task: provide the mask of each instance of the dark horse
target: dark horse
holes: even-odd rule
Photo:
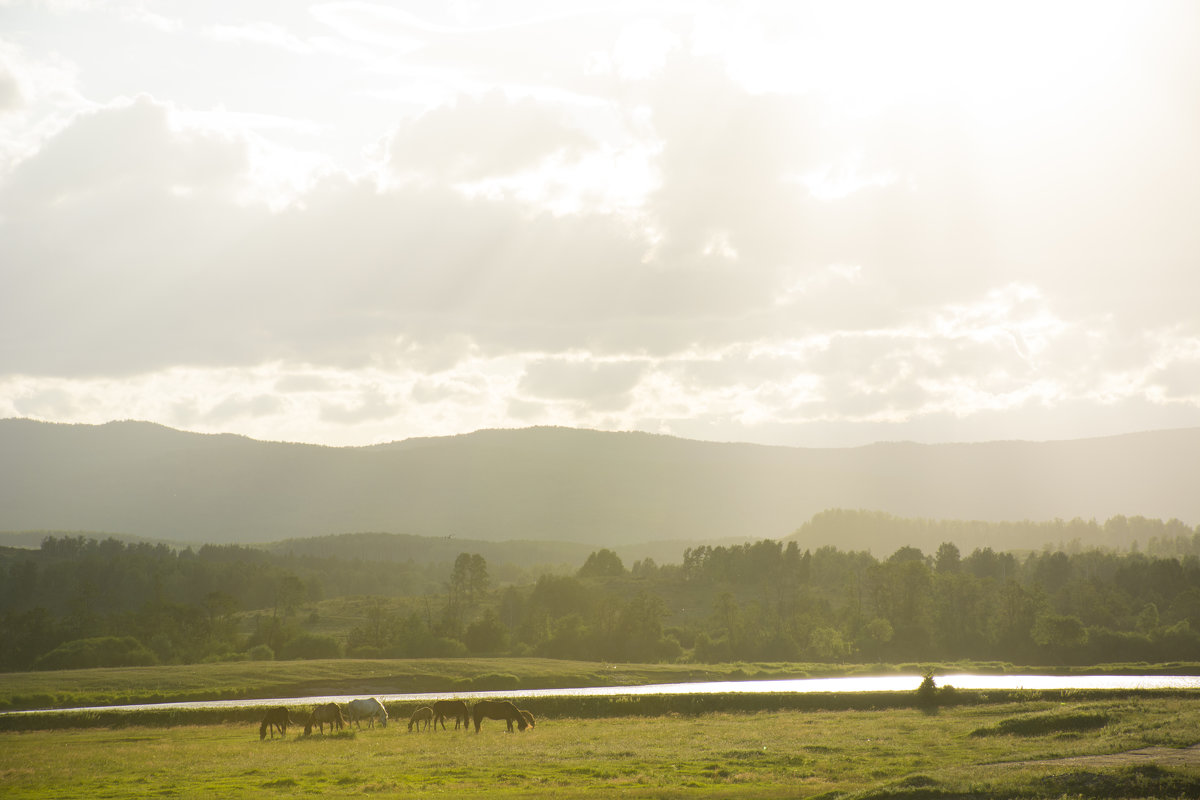
[[[429,706],[422,706],[415,710],[410,717],[408,724],[408,730],[411,732],[415,723],[418,733],[421,729],[421,723],[424,722],[427,731],[434,717],[434,712]]]
[[[513,722],[517,723],[519,730],[523,732],[528,726],[527,722],[521,711],[510,701],[502,701],[480,700],[474,704],[473,709],[474,726],[477,733],[480,731],[482,719],[506,720],[508,732],[513,732]]]
[[[275,728],[278,728],[281,736],[285,736],[287,727],[293,723],[286,707],[276,707],[268,710],[260,726],[260,740],[265,739],[269,730],[273,740]]]
[[[308,717],[304,731],[305,735],[310,735],[312,724],[318,724],[320,733],[324,733],[324,724],[329,724],[332,733],[336,724],[336,728],[339,732],[346,723],[339,707],[336,703],[331,702],[326,704],[316,706]]]
[[[438,700],[432,706],[434,717],[434,728],[440,722],[443,730],[446,729],[445,718],[454,718],[456,731],[459,727],[460,723],[465,731],[469,726],[470,717],[466,703],[461,700]]]

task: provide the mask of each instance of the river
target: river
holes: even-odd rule
[[[523,690],[380,694],[373,695],[385,703],[428,703],[439,699],[528,698],[574,696],[582,697],[738,693],[788,693],[914,691],[923,679],[918,675],[889,675],[883,676],[728,681]],[[1044,690],[1094,689],[1200,689],[1200,676],[1150,675],[984,675],[964,674],[935,675],[938,686],[950,685],[963,689],[1021,689]],[[43,713],[50,711],[84,711],[202,709],[290,704],[345,703],[363,694],[163,703],[7,712],[14,714]]]

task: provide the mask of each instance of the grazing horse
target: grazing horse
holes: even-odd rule
[[[286,735],[286,730],[289,725],[293,724],[286,707],[276,707],[268,710],[262,721],[260,728],[260,740],[265,739],[269,730],[272,740],[277,727],[282,737]]]
[[[432,707],[434,715],[434,728],[440,722],[443,730],[446,730],[445,719],[452,717],[455,721],[455,730],[459,728],[460,722],[464,731],[469,728],[470,718],[466,703],[461,700],[437,700]]]
[[[386,729],[388,718],[387,711],[377,698],[357,698],[350,701],[347,706],[348,719],[361,730],[361,719],[368,719],[369,727],[373,728],[374,722],[378,719]]]
[[[480,700],[474,704],[472,711],[476,733],[480,732],[482,720],[486,718],[506,721],[508,733],[513,731],[513,721],[517,723],[519,730],[523,732],[528,726],[526,719],[511,701],[502,701]]]
[[[308,717],[304,731],[305,735],[310,735],[313,723],[318,724],[320,733],[323,733],[324,724],[329,724],[332,734],[335,725],[339,732],[346,722],[337,703],[331,702],[316,706]]]
[[[424,722],[426,730],[430,729],[430,725],[434,717],[434,710],[426,705],[415,710],[410,717],[407,730],[411,732],[415,723],[419,733],[421,729],[421,723]]]
[[[535,727],[535,722],[534,717],[531,712],[524,710],[520,710],[521,715],[527,723],[528,727],[532,728]]]

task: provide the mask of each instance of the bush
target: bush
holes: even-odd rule
[[[246,653],[248,659],[252,661],[271,661],[275,660],[275,653],[267,644],[259,644],[249,649]]]
[[[923,709],[935,709],[938,704],[938,690],[933,678],[933,672],[929,671],[924,674],[923,679],[916,691],[917,706]]]
[[[379,659],[384,657],[383,650],[379,647],[367,645],[358,645],[347,649],[346,655],[351,658],[366,659]]]
[[[304,633],[296,636],[287,641],[280,649],[278,656],[280,660],[341,658],[342,653],[342,647],[339,641],[332,636],[308,633]]]
[[[35,660],[34,669],[49,670],[104,667],[144,666],[158,664],[158,658],[140,642],[132,636],[119,637],[105,636],[68,641]]]

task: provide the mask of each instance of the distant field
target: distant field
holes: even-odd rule
[[[807,677],[803,664],[699,665],[610,664],[533,658],[475,659],[413,659],[379,660],[345,659],[246,662],[13,673],[0,675],[0,710],[202,700],[301,697],[323,694],[377,694],[622,685],[764,677]]]
[[[375,694],[557,688],[724,680],[821,677],[846,675],[901,673],[917,675],[931,668],[936,674],[959,672],[1002,673],[1049,673],[1200,674],[1200,663],[1101,665],[1067,670],[992,662],[958,662],[951,664],[866,664],[742,663],[713,665],[695,664],[613,664],[535,658],[467,659],[327,660],[246,662],[13,673],[0,674],[0,711],[142,703],[311,696],[325,694]]]
[[[303,795],[496,797],[555,796],[684,797],[786,797],[933,798],[953,796],[1066,797],[1200,797],[1200,768],[1193,764],[1127,766],[1007,765],[1001,763],[1118,752],[1153,745],[1179,747],[1200,742],[1200,702],[1181,692],[1178,696],[1060,703],[1041,701],[958,707],[927,715],[915,709],[734,713],[595,719],[544,716],[530,732],[507,735],[501,722],[485,722],[483,732],[408,733],[402,719],[386,727],[328,736],[289,736],[260,742],[257,723],[0,733],[0,786],[5,797],[203,797],[254,798]]]

